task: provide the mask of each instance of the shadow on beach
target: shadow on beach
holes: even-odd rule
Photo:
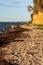
[[[11,42],[17,42],[21,41],[21,42],[25,40],[20,38],[22,38],[30,37],[30,35],[22,33],[25,32],[32,31],[32,30],[24,28],[19,27],[21,26],[16,26],[16,28],[12,31],[6,33],[0,34],[0,46],[5,45],[3,44],[7,44],[7,45]],[[17,38],[19,38],[18,40],[14,40]]]

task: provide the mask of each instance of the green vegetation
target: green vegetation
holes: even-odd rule
[[[32,21],[30,21],[25,24],[27,25],[31,25],[32,23]]]
[[[33,13],[38,13],[38,12],[43,10],[43,0],[33,0],[34,6],[35,7],[30,6],[26,7],[29,9],[27,10],[31,12],[33,9]]]
[[[37,26],[33,29],[38,29],[43,30],[43,24],[39,24],[39,25],[34,24],[33,26]]]
[[[42,34],[43,32],[43,31],[41,32]]]

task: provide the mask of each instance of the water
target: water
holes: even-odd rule
[[[0,22],[0,34],[1,34],[8,31],[7,28],[11,26],[12,25],[18,25],[26,23],[27,22]]]

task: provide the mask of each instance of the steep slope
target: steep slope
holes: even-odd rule
[[[33,19],[32,23],[35,24],[43,24],[43,0],[33,0],[34,4],[33,16]]]

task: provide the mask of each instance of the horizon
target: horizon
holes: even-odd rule
[[[0,21],[0,23],[3,22],[30,22],[28,21]]]
[[[15,0],[17,1],[13,0],[1,0],[0,3],[0,21],[3,22],[10,22],[14,21],[12,22],[22,21],[26,21],[26,22],[31,20],[31,15],[30,17],[31,13],[32,12],[28,12],[27,7],[29,5],[33,6],[33,1],[32,0],[28,1],[30,0]]]

